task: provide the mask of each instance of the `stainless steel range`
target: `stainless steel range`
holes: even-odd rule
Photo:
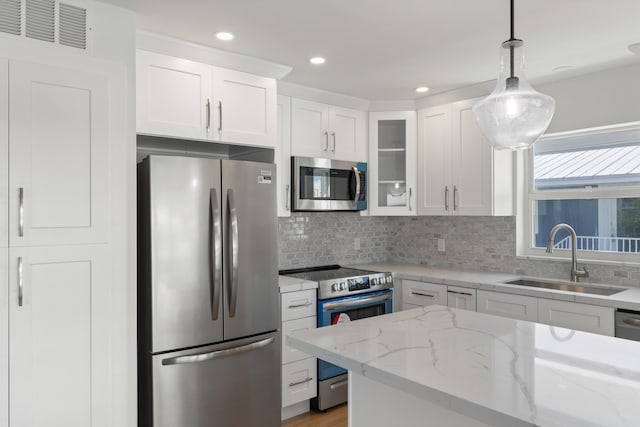
[[[393,305],[393,279],[391,273],[371,271],[340,267],[338,264],[320,267],[280,271],[280,274],[318,282],[317,326],[322,327],[335,324],[340,320],[353,320],[391,313]],[[347,371],[342,368],[322,360],[318,359],[318,396],[311,402],[314,408],[321,410],[346,402],[348,389]]]

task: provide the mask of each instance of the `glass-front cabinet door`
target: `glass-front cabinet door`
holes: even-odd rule
[[[416,111],[404,111],[402,112],[371,112],[369,119],[370,131],[369,190],[370,202],[369,207],[371,215],[396,215],[403,216],[416,215],[416,164],[417,160],[416,123]]]

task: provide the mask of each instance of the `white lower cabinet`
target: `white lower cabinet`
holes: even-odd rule
[[[447,303],[448,307],[471,311],[476,311],[476,290],[474,289],[454,286],[447,286]]]
[[[11,248],[9,254],[9,422],[12,427],[53,425],[70,427],[105,426],[111,425],[110,414],[112,410],[110,341],[112,337],[110,317],[109,261],[105,245],[85,246],[47,247]]]
[[[447,288],[445,285],[414,281],[412,280],[402,280],[402,296],[403,310],[418,307],[422,307],[432,305],[447,305]]]
[[[534,297],[497,292],[477,290],[477,311],[480,312],[505,317],[534,322],[538,320],[538,298]]]
[[[0,323],[0,382],[3,386],[0,389],[0,426],[8,426],[8,389],[7,384],[9,383],[8,378],[8,339],[9,335],[8,322],[4,321]],[[4,278],[8,278],[8,248],[0,248],[0,277]],[[8,319],[8,295],[7,288],[3,286],[0,296],[0,317],[3,319]]]
[[[615,308],[608,307],[539,298],[538,301],[538,322],[540,323],[610,336],[614,336],[615,330]]]
[[[282,407],[287,407],[302,401],[310,399],[316,396],[317,392],[317,367],[316,358],[308,358],[283,365],[282,370]]]
[[[316,289],[281,293],[282,369],[282,420],[309,411],[309,400],[317,395],[317,363],[316,358],[286,345],[286,337],[293,333],[317,328],[316,301]]]

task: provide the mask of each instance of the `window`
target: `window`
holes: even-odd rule
[[[640,123],[629,125],[544,136],[527,155],[526,180],[528,196],[525,200],[524,211],[528,220],[525,224],[527,248],[521,249],[525,254],[539,254],[547,245],[551,228],[558,223],[567,223],[575,229],[577,236],[576,242],[578,250],[586,251],[581,257],[600,259],[640,261]],[[556,236],[552,247],[559,250],[571,248],[571,239],[568,233],[562,229]]]

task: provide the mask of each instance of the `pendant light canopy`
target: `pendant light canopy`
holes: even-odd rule
[[[490,95],[476,104],[473,109],[478,124],[483,134],[496,149],[511,150],[525,149],[530,147],[545,131],[549,125],[555,109],[555,102],[552,97],[535,91],[525,79],[522,46],[524,42],[514,37],[514,0],[511,0],[511,35],[510,39],[502,43],[500,67],[500,72],[496,87]]]

